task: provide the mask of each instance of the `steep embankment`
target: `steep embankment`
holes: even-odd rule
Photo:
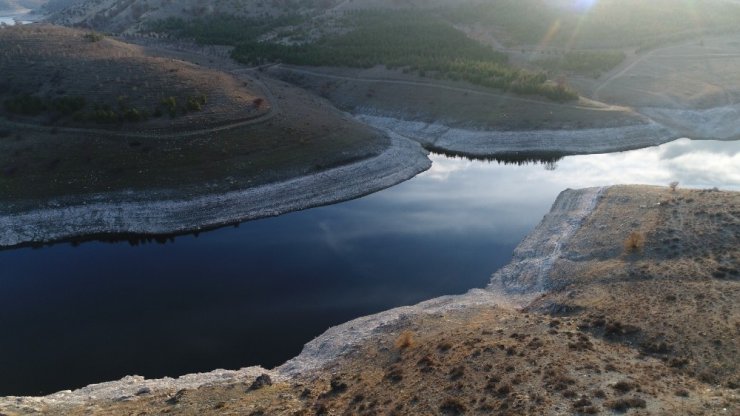
[[[1,399],[0,410],[10,414],[26,414],[36,410],[69,414],[173,413],[178,414],[328,414],[394,412],[401,414],[557,414],[561,413],[604,414],[634,410],[660,414],[730,415],[740,404],[736,394],[738,353],[737,326],[740,313],[736,304],[740,258],[740,194],[736,193],[632,186],[565,191],[556,201],[550,214],[518,248],[511,266],[494,275],[488,290],[474,290],[465,295],[445,297],[359,319],[332,329],[308,344],[300,356],[271,372],[258,368],[188,376],[175,381],[132,378],[41,398]],[[516,272],[523,272],[522,281],[516,281]],[[523,311],[516,304],[530,303]]]

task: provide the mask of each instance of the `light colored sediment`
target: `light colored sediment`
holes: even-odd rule
[[[352,350],[355,346],[377,334],[393,330],[405,321],[421,314],[443,314],[450,311],[483,306],[497,306],[507,308],[517,308],[525,306],[549,288],[547,277],[552,266],[562,253],[561,249],[576,232],[596,207],[605,188],[596,187],[577,190],[566,190],[559,195],[550,212],[536,228],[515,250],[512,262],[493,275],[490,285],[485,289],[474,289],[463,295],[438,297],[412,306],[397,308],[377,314],[359,318],[350,322],[331,328],[305,346],[301,354],[276,370],[287,377],[307,373],[321,368],[335,359]]]
[[[376,314],[359,318],[341,325],[329,329],[318,337],[306,344],[300,355],[290,360],[275,370],[280,374],[289,377],[308,373],[320,369],[374,336],[396,329],[403,323],[421,314],[443,314],[450,311],[483,306],[498,306],[509,307],[513,306],[510,300],[491,292],[480,289],[474,289],[463,295],[438,297],[415,305],[396,308]]]
[[[695,139],[718,140],[735,140],[740,139],[740,126],[737,122],[740,117],[740,104],[736,104],[705,109],[678,109],[651,107],[641,108],[640,112],[663,124],[668,125],[683,136]]]
[[[73,391],[67,390],[41,397],[10,397],[0,398],[0,408],[4,405],[9,405],[29,411],[41,411],[48,407],[57,407],[56,411],[61,411],[60,407],[80,405],[96,401],[118,401],[127,400],[140,396],[152,394],[159,392],[172,392],[184,389],[195,389],[206,386],[215,385],[224,385],[253,380],[263,374],[268,374],[273,379],[277,381],[281,380],[280,375],[256,366],[233,371],[220,369],[205,373],[188,374],[177,378],[146,379],[140,376],[128,376],[120,380],[90,385]]]
[[[32,243],[39,243],[95,234],[175,234],[260,218],[342,201],[362,196],[394,185],[407,180],[430,167],[432,162],[426,157],[427,153],[419,144],[391,134],[391,146],[378,156],[310,175],[272,184],[221,194],[201,196],[189,199],[164,199],[155,192],[138,193],[126,192],[93,195],[79,201],[59,201],[54,205],[31,211],[13,212],[11,208],[0,206],[0,248]]]
[[[509,294],[527,295],[533,298],[552,289],[548,276],[554,264],[563,254],[563,248],[583,224],[596,207],[603,193],[608,188],[597,187],[578,190],[566,190],[559,195],[549,212],[540,223],[515,249],[512,261],[494,274],[487,290]]]
[[[621,127],[565,130],[509,131],[471,130],[451,127],[438,123],[428,123],[374,115],[360,114],[355,117],[366,124],[416,140],[426,146],[432,146],[436,149],[476,156],[488,156],[497,154],[523,152],[550,152],[562,154],[590,154],[630,150],[659,145],[680,138],[679,134],[655,122]]]

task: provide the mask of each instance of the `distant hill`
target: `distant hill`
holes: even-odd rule
[[[42,6],[42,10],[47,14],[51,14],[56,13],[74,6],[82,3],[86,0],[48,0]]]
[[[327,18],[359,10],[411,10],[443,16],[445,20],[458,26],[478,25],[493,32],[506,44],[513,45],[537,43],[546,38],[549,43],[582,47],[615,47],[648,43],[657,38],[701,31],[733,30],[740,19],[740,4],[725,0],[708,0],[688,3],[680,0],[601,0],[597,2],[562,0],[213,0],[50,0],[44,7],[52,22],[64,25],[88,27],[111,32],[144,32],[152,22],[170,18],[189,20],[218,16],[267,19],[283,16],[296,16],[317,26],[326,26]],[[7,2],[21,2],[21,0],[1,0]],[[38,3],[43,0],[25,0]]]
[[[48,0],[0,0],[0,11],[11,10],[32,9],[36,9],[43,5]]]
[[[51,15],[50,20],[56,24],[90,27],[102,30],[118,32],[133,32],[142,28],[144,23],[172,17],[187,18],[194,18],[212,15],[223,15],[247,17],[273,17],[289,14],[303,13],[313,10],[326,10],[341,2],[337,0],[249,0],[234,1],[230,0],[218,0],[207,2],[200,0],[181,0],[177,1],[165,0],[52,0],[44,7]]]

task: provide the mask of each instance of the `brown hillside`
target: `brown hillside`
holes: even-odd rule
[[[377,155],[390,145],[388,138],[376,131],[349,119],[326,102],[299,89],[261,75],[256,71],[224,72],[222,68],[231,66],[209,59],[210,68],[177,59],[151,57],[142,48],[105,37],[92,42],[90,32],[46,25],[34,25],[0,30],[0,74],[12,74],[12,79],[0,78],[0,210],[21,211],[56,198],[72,199],[95,193],[155,189],[174,198],[248,188],[310,174]],[[56,98],[85,95],[85,107],[80,111],[88,113],[104,105],[117,116],[113,123],[102,123],[46,110],[37,115],[10,114],[3,108],[6,100],[28,93],[45,103],[53,103]],[[120,96],[127,107],[150,112],[146,121],[121,120]],[[187,97],[206,95],[201,111],[182,111]],[[174,118],[162,104],[162,97],[174,97],[177,104]],[[158,106],[164,112],[159,118],[153,114]]]
[[[63,126],[93,126],[97,128],[118,129],[134,123],[143,125],[135,129],[168,128],[192,125],[202,127],[258,117],[269,111],[269,105],[262,92],[227,74],[199,67],[181,61],[145,56],[139,47],[123,43],[96,33],[48,25],[33,25],[0,29],[0,73],[8,75],[0,82],[0,115],[20,121]],[[41,111],[12,111],[8,105],[8,100],[18,100],[26,96],[39,100],[45,108]],[[83,99],[85,107],[68,109],[53,108],[56,101]],[[263,99],[262,105],[255,105],[255,99]]]

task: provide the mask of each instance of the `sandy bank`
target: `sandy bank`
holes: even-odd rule
[[[169,198],[163,200],[156,192],[99,194],[73,201],[60,200],[46,207],[32,211],[14,212],[7,207],[0,209],[0,247],[10,247],[23,244],[47,242],[87,235],[106,234],[176,234],[270,216],[356,198],[400,183],[429,168],[431,163],[421,145],[394,135],[390,147],[378,156],[310,175],[285,181],[228,193],[184,199]]]

